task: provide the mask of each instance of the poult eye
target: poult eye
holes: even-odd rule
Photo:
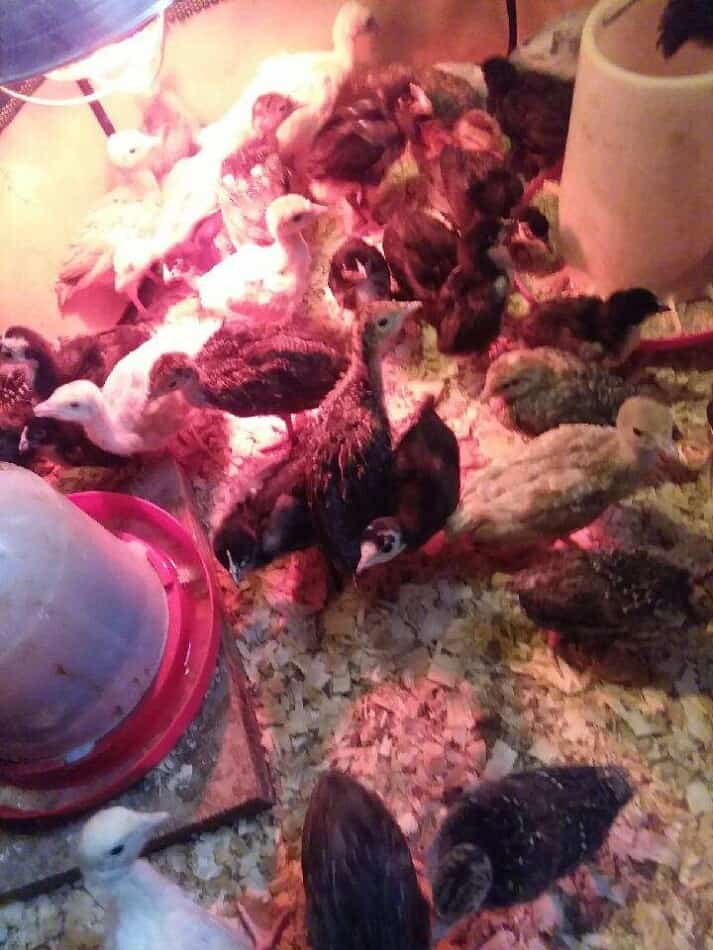
[[[298,223],[302,221],[304,216],[303,213],[300,213],[294,216],[294,223]]]
[[[77,409],[81,408],[79,402],[73,401],[75,402],[70,402],[69,407],[69,408],[73,409]]]
[[[117,856],[121,854],[124,850],[124,845],[120,844],[111,849],[109,853],[113,856]]]
[[[381,329],[386,329],[389,324],[389,317],[381,317],[377,322],[377,326]]]
[[[643,436],[643,433],[644,434],[642,430],[636,427],[633,428],[633,433],[637,438]]]

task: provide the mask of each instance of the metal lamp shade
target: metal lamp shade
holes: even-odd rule
[[[84,57],[98,48],[128,35],[164,10],[172,0],[0,0],[0,83],[10,83],[33,76],[45,74],[51,70]]]

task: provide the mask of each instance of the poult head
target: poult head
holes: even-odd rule
[[[421,309],[421,303],[417,301],[408,302],[390,301],[376,301],[366,305],[361,311],[356,322],[356,331],[361,334],[364,349],[367,354],[386,352],[394,343],[407,317]]]
[[[100,811],[88,820],[80,833],[77,850],[79,864],[83,873],[106,879],[121,876],[138,857],[155,830],[171,817],[167,812],[139,813],[120,806],[116,806]]]
[[[490,95],[501,96],[513,88],[517,81],[518,76],[517,69],[506,57],[495,56],[485,61],[482,65],[483,76]]]
[[[117,168],[125,170],[136,168],[146,162],[161,143],[160,137],[147,134],[135,129],[114,132],[107,140],[107,154],[110,162]]]
[[[622,808],[634,797],[634,789],[631,783],[630,777],[627,771],[624,767],[615,765],[603,766],[598,768],[598,777],[601,783],[606,786],[615,803],[618,808]]]
[[[664,405],[646,397],[636,396],[628,399],[622,404],[617,416],[616,427],[625,444],[640,459],[654,462],[658,456],[678,461],[679,455],[674,438],[674,424],[670,410]]]
[[[51,344],[40,334],[27,327],[17,325],[6,328],[0,346],[0,360],[28,364],[36,370],[42,370],[49,369],[53,362],[53,353]]]
[[[481,400],[485,402],[495,397],[501,397],[508,401],[524,398],[538,383],[542,377],[542,364],[529,356],[532,351],[523,351],[515,350],[503,354],[490,365],[487,372],[484,387],[481,394]]]
[[[643,288],[634,288],[615,292],[608,298],[607,305],[610,319],[615,326],[628,327],[635,327],[640,325],[645,319],[654,314],[667,311],[668,307],[660,302],[652,292]]]
[[[31,418],[25,426],[22,431],[19,443],[20,454],[33,453],[39,450],[47,450],[53,446],[57,437],[58,427],[56,420],[48,418]]]
[[[702,576],[692,580],[690,586],[690,600],[691,610],[694,616],[702,622],[707,623],[713,619],[713,573],[709,572]]]
[[[376,33],[378,29],[378,23],[371,10],[356,0],[349,0],[340,7],[336,16],[333,27],[333,41],[336,49],[352,49],[357,40],[361,37]]]
[[[57,388],[48,399],[34,407],[34,414],[41,418],[45,417],[83,424],[89,423],[101,415],[101,392],[95,384],[87,380],[77,380]]]
[[[328,210],[327,207],[314,203],[299,195],[293,194],[288,194],[275,199],[268,207],[266,213],[266,223],[271,236],[276,240],[290,236],[299,234],[313,221]]]
[[[252,122],[254,131],[259,135],[263,135],[274,132],[289,115],[296,110],[297,104],[292,98],[276,93],[268,93],[258,97],[254,103],[252,111]]]
[[[28,362],[34,359],[33,348],[30,341],[22,328],[17,328],[13,327],[6,330],[4,335],[0,344],[0,360],[8,362]]]
[[[477,845],[465,843],[453,847],[439,860],[431,881],[434,908],[438,927],[434,937],[443,936],[448,929],[458,921],[471,914],[478,912],[485,901],[493,881],[493,871],[491,862],[487,854]]]
[[[358,575],[378,564],[387,562],[398,556],[406,547],[399,522],[396,518],[384,517],[371,522],[362,536],[361,542],[360,559],[356,569],[356,574]]]
[[[151,368],[149,378],[148,399],[156,399],[174,392],[184,389],[197,380],[198,375],[196,366],[190,358],[184,353],[167,353],[159,357]]]

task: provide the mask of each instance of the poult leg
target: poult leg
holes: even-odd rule
[[[290,413],[282,417],[286,427],[288,439],[292,445],[296,444],[297,440],[293,422]]]
[[[250,914],[237,900],[235,904],[237,913],[243,925],[253,942],[255,950],[273,950],[279,940],[292,912],[288,910],[281,913],[276,923],[269,929],[263,928],[255,922]]]
[[[678,334],[682,337],[684,333],[683,326],[681,322],[676,303],[676,301],[673,295],[669,295],[664,301],[671,311],[673,315]]]
[[[136,309],[138,313],[144,314],[147,312],[147,308],[140,299],[139,294],[139,289],[138,285],[133,285],[126,289],[126,295]]]

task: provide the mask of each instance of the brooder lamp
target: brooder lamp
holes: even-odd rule
[[[141,92],[150,88],[161,66],[164,35],[164,12],[172,0],[5,0],[0,7],[0,88],[8,95],[30,102],[55,106],[91,102],[110,92]],[[10,85],[32,77],[42,76],[62,82],[77,82],[82,92],[80,97],[47,99],[26,95]]]

